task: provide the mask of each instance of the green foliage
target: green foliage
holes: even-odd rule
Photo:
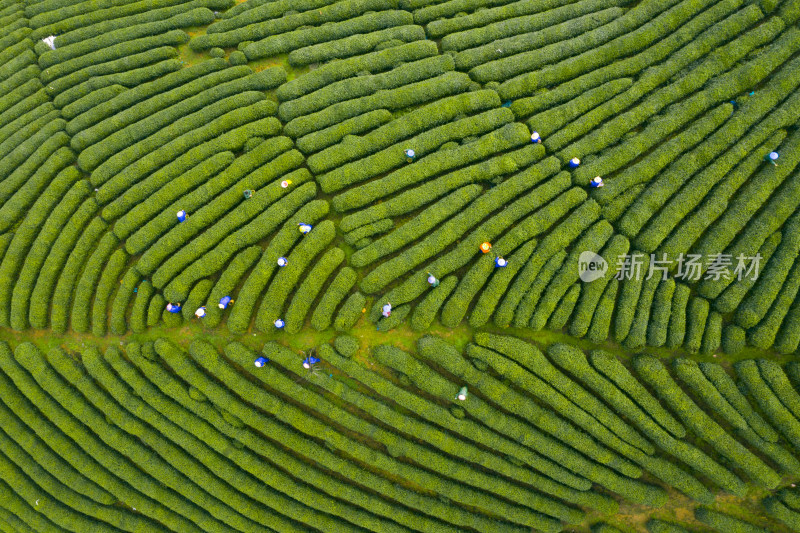
[[[679,525],[656,519],[651,519],[646,523],[647,531],[651,533],[690,533],[685,528]]]
[[[366,297],[359,292],[354,292],[347,298],[340,308],[334,320],[334,329],[341,332],[350,330],[360,318],[367,303]]]
[[[337,352],[345,357],[352,358],[358,351],[360,347],[358,339],[352,336],[346,335],[340,335],[335,338],[333,345]]]
[[[389,49],[337,61],[323,65],[276,88],[276,95],[281,102],[295,99],[321,89],[336,82],[356,76],[362,72],[373,72],[390,71],[396,66],[437,55],[438,50],[434,41],[416,41]]]
[[[634,366],[640,377],[654,389],[659,398],[672,409],[695,434],[706,441],[716,450],[744,472],[754,481],[766,488],[771,489],[778,485],[781,479],[779,475],[733,438],[695,403],[688,396],[672,379],[664,366],[653,356],[637,356],[634,360]],[[743,497],[747,490],[746,485],[732,475],[731,483],[722,487]]]
[[[351,135],[358,135],[366,133],[380,126],[392,121],[392,114],[386,109],[377,109],[345,120],[339,123],[301,137],[296,142],[297,148],[305,154],[312,154],[336,144]]]
[[[392,89],[380,94],[374,94],[339,103],[317,112],[294,119],[285,126],[284,132],[291,137],[297,138],[341,122],[348,119],[376,109],[386,109],[394,111],[431,102],[444,97],[468,91],[471,81],[466,74],[453,72],[449,72],[435,78]]]
[[[154,285],[164,287],[164,293],[168,298],[181,299],[192,283],[201,277],[211,275],[223,267],[222,261],[226,261],[244,246],[256,244],[274,232],[282,222],[296,215],[300,209],[312,201],[316,191],[314,184],[306,183],[284,196],[283,189],[275,185],[246,201],[226,216],[214,209],[220,206],[212,204],[194,214],[197,220],[210,224],[215,218],[220,220],[207,229],[201,225],[190,228],[184,233],[167,234],[165,247],[187,238],[195,232],[199,235],[191,241],[191,245],[172,255],[152,274]],[[305,182],[299,174],[309,174],[303,168],[287,176],[299,184]],[[285,161],[275,160],[270,169],[278,172]],[[321,200],[317,200],[315,206],[322,210]],[[152,246],[145,255],[157,248]],[[265,178],[271,173],[263,172]],[[200,217],[214,218],[204,220]]]
[[[356,271],[349,267],[344,266],[337,274],[320,299],[311,317],[311,325],[315,330],[320,331],[327,329],[331,324],[333,320],[333,316],[338,306],[355,284],[357,277]]]
[[[236,50],[229,55],[228,59],[229,63],[233,66],[241,66],[247,64],[248,60],[244,53],[238,50]]]
[[[448,150],[439,149],[421,160],[395,169],[387,175],[341,193],[333,198],[333,208],[340,212],[366,206],[363,212],[346,216],[342,221],[343,227],[349,229],[382,218],[410,212],[436,199],[465,184],[500,179],[527,167],[541,159],[544,154],[543,148],[528,145],[507,155],[499,155],[504,151],[519,147],[529,141],[529,132],[523,125],[512,123],[484,135],[477,140]],[[384,202],[374,205],[375,201],[412,184],[423,182],[430,179],[431,183],[423,183]],[[390,171],[396,160],[395,153],[387,153],[385,157],[378,155],[373,159],[383,159],[389,166]],[[375,176],[366,166],[362,166],[364,173],[362,180]],[[431,179],[440,174],[445,174],[437,179]],[[490,160],[478,162],[488,156]]]
[[[273,323],[276,319],[283,316],[282,312],[290,292],[299,280],[300,276],[317,255],[321,254],[326,247],[330,244],[335,235],[335,228],[331,220],[326,220],[315,226],[309,234],[303,237],[300,243],[287,257],[288,264],[278,271],[264,296],[256,318],[256,326],[262,331],[267,331],[274,328]],[[304,312],[302,316],[296,316],[296,320],[302,320]]]
[[[429,328],[443,304],[453,291],[458,283],[458,277],[450,275],[444,278],[437,287],[433,288],[414,308],[410,322],[411,328],[415,331],[423,331]],[[466,313],[466,307],[462,310]]]
[[[293,296],[285,314],[286,328],[287,333],[296,333],[302,329],[305,319],[322,287],[327,280],[345,258],[345,253],[339,248],[332,248],[322,255],[307,275]]]
[[[93,296],[104,268],[119,242],[117,238],[111,233],[105,233],[101,239],[94,251],[88,259],[76,287],[70,316],[72,329],[78,332],[84,333],[88,332],[91,322],[90,315]],[[104,316],[98,315],[98,320],[102,320],[105,325]],[[118,267],[120,271],[124,266],[124,258],[122,265]],[[110,282],[106,286],[110,290]]]
[[[767,530],[753,525],[738,518],[711,509],[706,507],[700,507],[695,510],[695,518],[699,521],[719,531],[735,533],[767,533]]]
[[[251,322],[254,310],[259,298],[266,289],[272,275],[278,267],[277,258],[287,255],[294,245],[302,236],[298,229],[297,223],[304,222],[314,224],[328,213],[328,203],[322,200],[316,200],[307,204],[285,222],[279,231],[274,235],[237,295],[236,304],[232,308],[228,322],[228,328],[231,332],[240,334],[246,332]],[[294,268],[302,270],[302,264]]]
[[[311,93],[289,101],[283,102],[279,109],[279,116],[285,123],[293,119],[319,110],[339,102],[372,94],[382,90],[387,90],[430,78],[454,70],[453,59],[449,56],[434,56],[409,63],[402,64],[386,72],[376,74],[353,77],[332,83]],[[401,125],[405,123],[408,119],[404,116],[399,118]],[[430,111],[436,108],[428,106]]]
[[[406,27],[414,22],[411,14],[403,11],[389,10],[374,12],[356,16],[360,12],[371,2],[375,4],[385,4],[385,0],[368,0],[368,2],[352,2],[354,12],[346,17],[344,21],[313,28],[300,29],[268,36],[245,47],[244,52],[249,60],[275,56],[321,43],[326,43],[351,36],[357,39],[370,40],[369,33],[391,28],[389,37],[385,34],[371,43],[370,49],[379,42],[388,38],[398,38],[406,40],[420,40],[424,38],[424,33],[421,27]],[[210,34],[202,41],[203,46],[222,44],[217,36],[226,34]],[[292,64],[303,64],[294,60]],[[367,34],[366,36],[356,34]]]
[[[405,148],[413,147],[418,158],[437,150],[446,142],[463,139],[471,135],[482,135],[510,123],[513,119],[512,113],[506,109],[500,108],[427,129],[424,125],[434,126],[443,118],[442,122],[449,120],[448,113],[428,113],[416,116],[412,113],[405,115],[418,121],[407,133],[399,129],[381,140],[380,135],[383,129],[390,131],[394,129],[393,122],[374,132],[378,139],[374,148],[389,145],[385,148],[359,160],[336,167],[318,177],[324,191],[333,192],[408,164],[405,154]],[[349,144],[346,139],[342,144],[312,156],[310,163],[317,157],[326,157],[328,151],[338,149],[345,153]],[[355,154],[373,151],[368,145],[352,143]],[[406,135],[413,134],[416,129],[422,130],[417,136],[397,142]],[[454,159],[456,150],[445,150],[442,154]],[[428,114],[430,118],[418,120]],[[370,139],[374,136],[367,134],[366,138]]]

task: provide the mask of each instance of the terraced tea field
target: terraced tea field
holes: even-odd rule
[[[800,51],[800,0],[0,0],[0,532],[314,532],[800,533]]]

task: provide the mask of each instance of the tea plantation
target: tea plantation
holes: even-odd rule
[[[800,0],[0,0],[0,533],[98,532],[551,533],[800,533],[800,64]]]

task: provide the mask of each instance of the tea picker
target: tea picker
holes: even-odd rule
[[[195,312],[195,316],[198,318],[203,318],[206,314],[206,307],[204,306],[200,306]]]
[[[275,320],[274,324],[277,329],[281,329],[284,328],[285,324],[285,322],[281,319],[279,318]]]
[[[284,267],[288,264],[288,260],[284,257],[279,257],[277,261],[277,265],[280,267]]]
[[[243,195],[244,199],[249,199],[252,197],[253,193],[253,191],[249,189],[245,189],[243,192]]]
[[[181,307],[180,303],[174,304],[170,302],[170,303],[167,304],[166,309],[169,312],[175,314],[179,313],[181,311]]]
[[[298,225],[299,229],[302,234],[307,234],[311,231],[312,227],[310,224],[304,223],[298,223]]]
[[[507,266],[507,260],[506,260],[501,256],[497,256],[495,260],[495,266],[499,268],[503,268]]]
[[[538,132],[534,131],[531,135],[531,141],[534,143],[538,143],[539,145],[542,141],[541,137]]]
[[[391,315],[392,305],[388,302],[383,306],[382,311],[382,315],[387,318]]]
[[[308,357],[303,360],[303,367],[307,369],[312,369],[314,364],[319,363],[320,359],[316,357],[316,351],[313,347],[309,353]],[[301,351],[301,354],[305,355],[305,353]]]
[[[230,298],[232,297],[226,295],[222,298],[220,300],[218,305],[220,309],[226,309],[228,305],[233,304],[234,300]]]
[[[778,153],[773,151],[768,154],[764,157],[765,161],[766,161],[774,165],[774,166],[778,166],[777,161],[779,157]]]
[[[416,155],[414,150],[409,148],[404,150],[404,155],[405,153],[408,162],[410,163],[414,161]]]
[[[489,252],[490,251],[492,247],[491,243],[487,242],[483,242],[480,246],[480,251],[485,254]]]
[[[466,386],[462,386],[457,395],[456,398],[461,401],[465,401],[467,399],[468,395],[468,391]]]
[[[265,357],[262,356],[257,358],[254,362],[255,366],[260,368],[264,366],[265,364],[269,362],[269,359]]]
[[[427,280],[428,284],[432,287],[437,287],[439,284],[439,280],[433,275],[429,271]]]
[[[179,222],[184,222],[186,219],[186,212],[183,210],[181,210],[177,212],[177,218]]]
[[[569,168],[574,169],[578,168],[580,164],[580,159],[576,157],[571,158],[568,163]]]
[[[591,180],[589,184],[591,188],[596,188],[603,187],[604,183],[601,177],[597,176]]]

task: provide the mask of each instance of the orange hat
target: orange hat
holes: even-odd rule
[[[481,251],[484,253],[485,253],[489,252],[492,246],[489,242],[483,242],[480,246]]]

